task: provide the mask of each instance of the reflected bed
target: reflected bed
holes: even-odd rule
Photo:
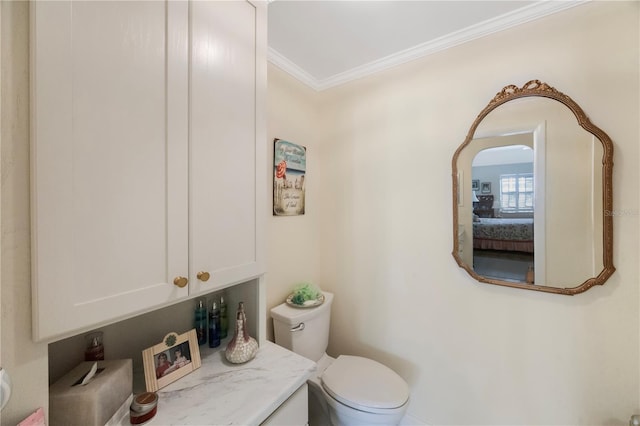
[[[511,251],[534,253],[534,241],[533,218],[480,218],[478,222],[473,222],[473,245],[475,249]]]

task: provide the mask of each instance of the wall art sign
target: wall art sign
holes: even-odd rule
[[[193,329],[183,334],[179,335],[173,332],[166,335],[161,342],[143,351],[143,356],[146,390],[150,392],[154,392],[183,377],[201,366],[201,361],[197,339],[196,331]]]
[[[274,141],[274,170],[273,193],[273,215],[280,216],[304,215],[305,211],[305,185],[306,163],[306,147],[276,138]]]

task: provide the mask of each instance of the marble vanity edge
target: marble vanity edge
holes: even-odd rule
[[[148,424],[153,425],[178,424],[182,425],[207,424],[242,425],[258,425],[262,422],[310,378],[316,368],[316,363],[271,342],[267,341],[261,345],[256,358],[244,364],[233,365],[224,360],[224,353],[220,350],[212,351],[207,348],[201,350],[202,367],[159,391],[158,415]]]

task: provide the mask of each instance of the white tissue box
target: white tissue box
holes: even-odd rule
[[[85,385],[79,384],[91,368],[95,361],[83,362],[49,387],[49,423],[53,425],[105,425],[132,393],[132,359],[116,360],[98,361],[98,373]]]

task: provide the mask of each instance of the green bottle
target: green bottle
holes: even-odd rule
[[[222,295],[220,298],[219,310],[220,312],[220,339],[227,337],[228,331],[228,326],[227,305]]]

